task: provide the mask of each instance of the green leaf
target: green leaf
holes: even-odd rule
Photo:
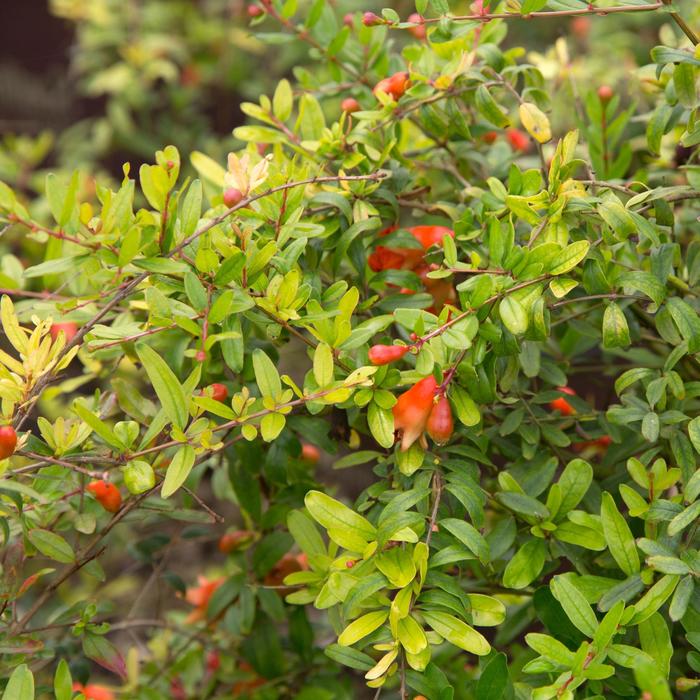
[[[598,625],[598,621],[594,612],[583,594],[569,579],[567,575],[557,575],[552,580],[550,587],[555,598],[559,601],[567,616],[577,629],[590,638],[594,637]]]
[[[567,646],[557,639],[548,635],[539,633],[530,633],[525,636],[526,643],[536,652],[547,659],[565,667],[569,667],[573,665],[575,658],[574,653],[567,648]]]
[[[333,353],[331,347],[325,343],[319,343],[314,352],[313,363],[313,374],[320,389],[325,387],[333,382],[334,366]]]
[[[519,514],[541,520],[547,519],[550,514],[546,506],[536,499],[525,494],[512,491],[506,492],[498,492],[495,497],[504,505],[511,510]]]
[[[700,517],[700,501],[697,501],[686,508],[680,513],[675,516],[669,523],[667,532],[669,536],[674,536],[680,533],[689,525],[695,522],[697,522]]]
[[[90,411],[77,399],[73,405],[74,412],[86,423],[108,444],[121,451],[127,450],[126,446],[106,424]]]
[[[390,448],[394,442],[394,417],[391,409],[382,408],[373,400],[368,407],[368,425],[373,436],[380,445],[385,448]]]
[[[527,312],[520,302],[511,296],[507,296],[501,300],[499,307],[499,312],[501,319],[508,330],[515,335],[521,335],[527,330],[529,323]]]
[[[192,180],[192,182],[182,203],[179,220],[180,224],[180,232],[182,237],[190,237],[195,231],[201,215],[202,200],[203,196],[202,189],[202,185],[199,179]]]
[[[364,614],[345,628],[338,639],[339,646],[349,646],[364,638],[376,630],[385,622],[388,617],[388,610],[379,610]]]
[[[603,346],[609,349],[618,347],[623,348],[629,346],[631,341],[627,320],[623,312],[616,303],[612,302],[607,305],[604,313],[602,329]]]
[[[637,231],[637,227],[634,220],[629,212],[619,201],[610,200],[602,202],[598,206],[598,212],[603,219],[620,240],[625,240]]]
[[[668,678],[670,667],[670,662],[673,651],[669,630],[664,617],[658,613],[654,613],[651,617],[639,624],[638,631],[642,650],[654,659],[666,678]]]
[[[291,114],[293,105],[293,97],[291,85],[287,79],[282,79],[278,84],[273,97],[273,112],[276,118],[281,122],[285,122]]]
[[[54,688],[55,700],[70,700],[73,696],[72,684],[73,684],[69,666],[65,659],[61,659],[58,663],[54,677]]]
[[[444,527],[478,557],[482,563],[487,563],[490,559],[490,553],[488,543],[480,532],[470,524],[464,521],[453,518],[448,518],[440,521],[440,526]]]
[[[324,652],[329,658],[355,670],[366,671],[373,667],[375,662],[371,657],[355,649],[341,646],[337,644],[331,644],[324,649]]]
[[[303,511],[297,510],[291,510],[287,517],[287,526],[296,543],[308,556],[324,556],[326,553],[326,548],[320,534],[312,520]]]
[[[489,662],[483,670],[476,686],[475,695],[476,700],[501,700],[510,682],[508,671],[507,656],[503,653],[497,653]]]
[[[306,507],[313,518],[326,529],[346,529],[367,542],[371,541],[376,535],[376,529],[369,521],[340,502],[318,491],[309,491],[304,499]]]
[[[182,431],[186,427],[189,415],[187,399],[183,388],[175,375],[167,364],[150,346],[143,344],[136,345],[136,351],[166,414],[171,422]]]
[[[584,239],[570,244],[565,248],[557,253],[551,261],[549,271],[550,275],[559,275],[567,273],[579,264],[585,257],[590,247],[590,243]]]
[[[414,654],[418,654],[426,648],[428,644],[427,638],[423,629],[410,614],[399,620],[397,627],[398,638],[401,644],[408,653]]]
[[[488,121],[496,126],[502,128],[510,125],[510,121],[505,113],[491,95],[487,87],[480,85],[477,89],[475,95],[475,101],[476,107],[480,114]]]
[[[588,491],[593,478],[593,470],[590,464],[584,460],[580,459],[574,459],[569,462],[563,471],[559,479],[558,483],[561,489],[562,499],[557,512],[557,516],[565,516],[578,505]]]
[[[509,561],[503,575],[503,585],[508,588],[521,589],[526,587],[540,574],[545,562],[547,549],[544,540],[537,538],[529,539],[515,554]]]
[[[648,272],[639,270],[627,272],[623,274],[618,278],[617,283],[625,290],[633,289],[641,292],[650,298],[658,305],[662,304],[666,296],[666,287],[656,276]]]
[[[168,498],[180,488],[187,478],[195,462],[195,452],[192,446],[188,445],[183,445],[176,453],[168,466],[161,488],[161,498]]]
[[[75,554],[71,546],[64,538],[59,535],[47,530],[38,528],[27,531],[27,537],[33,546],[44,555],[53,560],[63,563],[71,563],[75,561]]]
[[[655,661],[643,662],[634,665],[633,669],[637,686],[643,691],[643,697],[647,700],[672,700],[672,694],[669,688],[666,680]]]
[[[618,601],[606,614],[599,626],[593,638],[593,642],[594,646],[599,653],[605,649],[617,633],[619,624],[626,606],[623,601]]]
[[[190,156],[190,161],[192,165],[201,177],[219,188],[223,188],[226,171],[220,164],[205,154],[198,151],[193,151]]]
[[[281,383],[278,371],[273,363],[263,350],[258,348],[253,351],[253,364],[256,381],[263,397],[270,397],[274,399],[281,394]]]
[[[700,455],[700,415],[699,417],[694,418],[689,422],[687,427],[688,431],[688,435],[693,446],[696,452]]]
[[[468,652],[481,656],[487,655],[491,649],[490,644],[482,635],[464,622],[449,614],[436,611],[421,611],[421,615],[432,629],[452,644]]]
[[[612,496],[607,492],[603,492],[601,506],[601,519],[605,538],[612,556],[624,573],[630,576],[640,571],[640,562],[634,538],[626,521],[619,511]]]
[[[673,592],[680,578],[678,575],[665,575],[655,583],[642,597],[634,606],[635,612],[629,624],[633,625],[641,623],[655,613],[665,602]]]
[[[34,700],[34,679],[31,671],[26,664],[21,664],[15,668],[10,677],[1,700]]]
[[[672,297],[666,301],[666,307],[669,311],[674,322],[677,327],[680,334],[688,344],[688,352],[692,354],[700,351],[700,318],[694,309],[688,303],[677,297]]]

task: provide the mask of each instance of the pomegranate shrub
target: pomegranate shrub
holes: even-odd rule
[[[267,0],[243,13],[262,42],[307,45],[314,61],[242,109],[248,122],[232,132],[240,147],[226,161],[165,145],[148,164],[125,163],[118,182],[62,171],[48,175],[40,199],[0,182],[2,277],[0,380],[1,672],[6,700],[41,698],[274,698],[590,699],[695,697],[700,683],[700,561],[697,538],[700,509],[700,118],[697,7],[546,0],[462,3],[420,0],[414,6],[348,12],[332,3]],[[506,41],[510,27],[536,26],[550,17],[572,34],[530,54]],[[662,41],[638,51],[636,68],[623,45],[637,40],[638,25]],[[585,70],[604,61],[611,74]]]

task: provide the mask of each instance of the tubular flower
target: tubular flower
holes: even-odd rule
[[[439,445],[445,444],[453,434],[454,426],[451,407],[448,399],[443,395],[435,403],[430,413],[427,423],[426,430],[429,436]]]
[[[569,402],[563,397],[559,397],[548,404],[552,410],[558,410],[562,415],[569,416],[576,412]],[[557,390],[561,392],[573,396],[577,393],[572,389],[568,387],[558,387]]]
[[[189,623],[198,621],[205,618],[208,605],[213,594],[223,583],[225,579],[223,577],[211,580],[203,576],[198,576],[198,586],[194,587],[188,588],[185,597],[186,601],[196,607],[185,620]]]
[[[421,436],[424,431],[434,404],[434,399],[437,388],[437,383],[432,375],[421,380],[400,396],[393,408],[395,430],[402,431],[401,449],[405,452]]]
[[[379,344],[371,347],[368,354],[370,362],[374,365],[385,365],[400,359],[410,350],[410,346],[390,345],[383,345]]]
[[[426,276],[434,267],[425,264],[425,253],[432,245],[441,245],[445,236],[455,237],[453,230],[445,226],[431,225],[420,225],[406,229],[420,244],[423,250],[416,248],[392,248],[379,245],[368,257],[368,265],[375,272],[386,270],[409,270],[415,272],[420,278],[427,292],[433,297],[434,303],[430,310],[437,313],[445,304],[454,302],[457,298],[455,290],[449,281],[442,279],[432,279]],[[397,227],[390,227],[383,230],[379,235],[384,237],[395,231]],[[403,288],[400,293],[413,294],[414,290]]]

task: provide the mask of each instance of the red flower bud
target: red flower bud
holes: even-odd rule
[[[524,152],[528,151],[530,147],[530,141],[527,135],[523,132],[517,129],[511,128],[506,131],[506,136],[513,150]]]
[[[549,405],[552,410],[558,410],[562,415],[569,416],[575,413],[575,410],[567,400],[561,397],[550,402]],[[557,390],[568,395],[575,395],[575,391],[568,387],[558,387]]]
[[[319,449],[315,446],[311,444],[307,443],[302,443],[301,460],[311,464],[315,464],[319,461],[320,457],[320,453]]]
[[[0,426],[0,459],[6,459],[12,455],[16,449],[17,439],[17,435],[15,429],[9,425]]]
[[[241,202],[244,197],[243,193],[239,190],[235,188],[227,188],[223,194],[223,201],[226,207],[230,208],[235,206]]]
[[[345,98],[341,103],[341,107],[342,111],[349,114],[358,111],[362,109],[358,101],[354,98]]]
[[[78,325],[74,322],[66,321],[68,322],[53,323],[50,329],[50,335],[54,343],[62,330],[67,344],[74,338],[78,331]]]
[[[609,85],[604,85],[599,88],[597,92],[598,96],[602,103],[606,103],[610,101],[614,95],[614,91]]]
[[[426,429],[429,436],[439,445],[445,444],[453,434],[454,426],[451,407],[448,399],[443,395],[434,405],[430,413],[427,423]]]
[[[363,14],[362,23],[363,21],[364,26],[370,27],[382,25],[388,22],[374,13],[368,11]]]
[[[226,400],[228,396],[228,390],[226,386],[220,383],[212,383],[208,388],[211,394],[211,398],[216,401],[222,402]],[[204,390],[202,393],[204,394]]]
[[[218,545],[219,551],[226,554],[245,548],[252,543],[255,537],[255,533],[247,530],[240,530],[224,534],[220,539]]]
[[[374,365],[385,365],[400,359],[410,350],[409,346],[391,345],[383,345],[379,344],[371,347],[368,354],[370,362]]]
[[[96,480],[89,483],[87,488],[95,497],[97,501],[101,504],[103,508],[109,512],[115,513],[121,508],[121,495],[118,489],[113,483],[102,480]]]
[[[251,4],[247,6],[247,13],[250,18],[256,18],[264,14],[264,10],[256,4]]]
[[[410,28],[408,30],[414,37],[420,40],[424,40],[426,37],[426,28],[424,25],[424,20],[422,16],[417,13],[413,13],[408,17],[408,21],[418,25]]]
[[[396,430],[402,431],[401,449],[405,451],[417,440],[424,431],[430,414],[434,404],[434,398],[437,387],[434,377],[430,375],[420,381],[400,396],[393,408],[394,421]]]
[[[348,13],[344,15],[343,19],[343,23],[344,25],[350,27],[348,28],[353,28],[354,24],[354,17],[353,13]]]
[[[220,656],[217,650],[213,650],[208,652],[206,661],[207,669],[211,672],[215,672],[220,666]]]
[[[485,133],[482,138],[487,144],[491,144],[495,142],[498,137],[498,133],[497,132],[492,130]]]
[[[410,83],[408,72],[400,72],[378,82],[374,88],[373,91],[375,95],[380,91],[389,95],[395,100],[397,100],[404,94]]]
[[[198,362],[203,362],[206,360],[207,356],[206,352],[203,350],[198,350],[195,355],[195,360]]]
[[[354,561],[356,560],[350,560],[346,561],[346,568],[350,569],[354,567],[356,562]]]

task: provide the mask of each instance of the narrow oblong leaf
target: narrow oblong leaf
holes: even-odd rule
[[[144,344],[138,344],[135,349],[138,355],[168,418],[174,425],[182,430],[186,427],[189,414],[188,409],[188,404],[184,389],[173,372],[162,357],[149,346]]]

